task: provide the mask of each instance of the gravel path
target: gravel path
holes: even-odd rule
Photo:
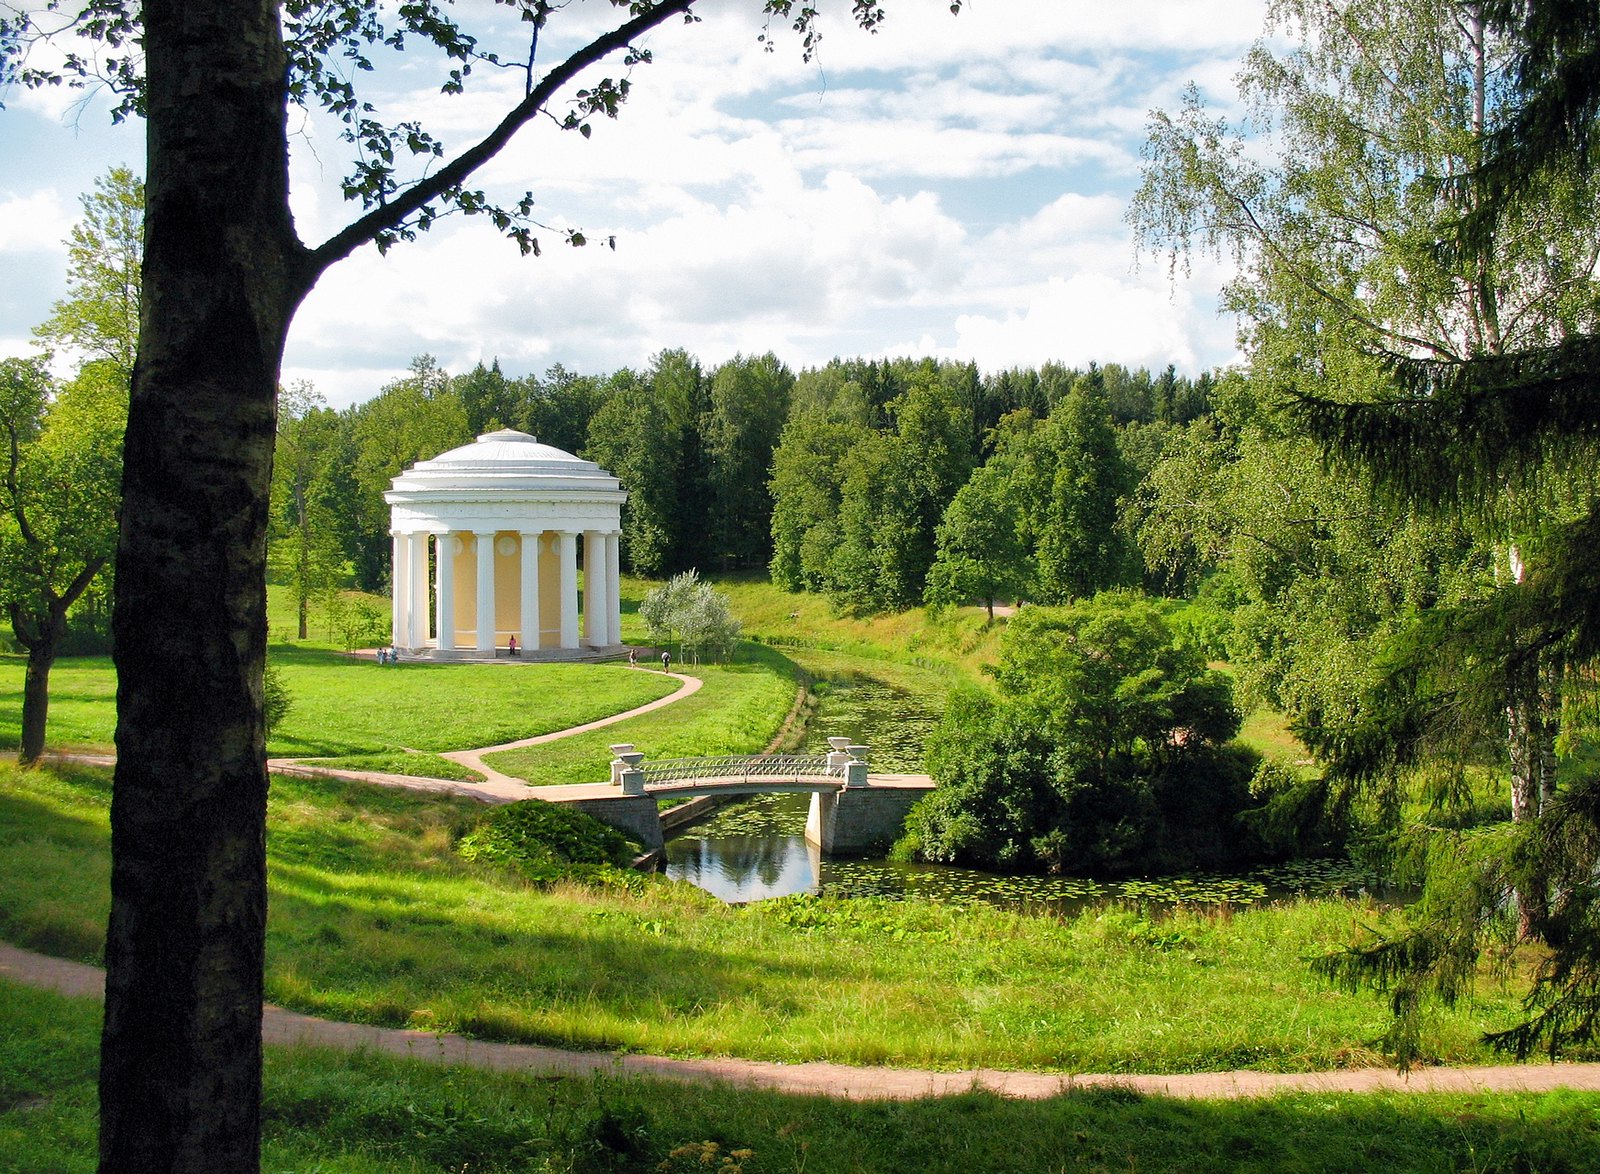
[[[696,1083],[718,1082],[792,1093],[860,1099],[905,1099],[956,1094],[982,1087],[1007,1096],[1032,1099],[1049,1097],[1074,1088],[1111,1085],[1152,1095],[1208,1099],[1262,1097],[1285,1092],[1538,1092],[1561,1088],[1600,1092],[1600,1064],[1533,1064],[1513,1066],[1421,1069],[1405,1077],[1385,1068],[1294,1074],[1276,1074],[1245,1071],[1168,1075],[1034,1073],[980,1069],[951,1072],[851,1066],[820,1062],[789,1064],[728,1058],[676,1059],[629,1054],[571,1051],[539,1046],[475,1041],[461,1036],[329,1021],[267,1005],[263,1017],[263,1037],[270,1045],[308,1044],[337,1050],[378,1052],[425,1062],[545,1075],[578,1076],[603,1073]],[[103,998],[104,972],[99,968],[45,956],[0,942],[0,978],[77,997]]]

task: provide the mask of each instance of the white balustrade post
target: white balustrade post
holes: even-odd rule
[[[827,756],[827,769],[829,774],[844,777],[847,773],[847,767],[852,757],[848,749],[851,743],[851,738],[839,736],[830,736],[826,739],[831,749]]]
[[[612,783],[621,787],[624,794],[644,795],[644,774],[638,767],[645,755],[634,750],[633,744],[615,744],[610,747],[615,756],[611,766],[611,775]]]
[[[523,531],[520,535],[521,579],[521,593],[519,613],[520,630],[518,640],[525,652],[537,650],[540,646],[541,632],[539,609],[539,591],[538,560],[540,539],[538,533]]]
[[[435,587],[436,618],[435,623],[438,649],[442,652],[454,649],[456,643],[455,634],[455,602],[453,596],[455,576],[455,546],[458,540],[447,530],[435,533],[436,582]]]
[[[868,785],[868,766],[866,759],[869,749],[867,745],[851,744],[846,749],[851,758],[846,767],[846,786],[850,788],[860,787]]]
[[[493,563],[495,535],[493,531],[478,531],[474,530],[477,550],[477,632],[476,647],[479,652],[492,652],[495,647],[496,628],[495,617],[494,567]]]

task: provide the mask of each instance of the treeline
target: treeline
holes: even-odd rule
[[[1093,365],[1086,372],[1054,365],[982,376],[974,365],[925,360],[840,360],[796,374],[772,355],[740,356],[708,370],[682,349],[659,353],[646,368],[593,376],[554,366],[543,375],[507,376],[497,362],[452,376],[426,355],[369,401],[336,412],[307,384],[286,389],[281,404],[274,496],[273,564],[294,585],[304,634],[313,599],[349,582],[366,591],[386,591],[390,549],[384,491],[405,467],[505,426],[596,461],[620,478],[630,495],[623,512],[622,556],[628,569],[647,576],[768,567],[785,587],[826,591],[851,611],[881,610],[921,602],[937,562],[940,599],[990,595],[1019,581],[1014,567],[993,558],[978,528],[990,523],[984,493],[1040,502],[1019,533],[1026,559],[1043,560],[1047,598],[1077,594],[1076,557],[1055,557],[1058,536],[1071,533],[1070,551],[1116,547],[1114,583],[1138,576],[1124,543],[1112,533],[1116,501],[1159,449],[1165,432],[1207,413],[1212,381]],[[954,521],[942,532],[941,522],[959,497]]]

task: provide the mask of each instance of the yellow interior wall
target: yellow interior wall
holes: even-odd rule
[[[499,531],[495,537],[494,569],[496,640],[497,645],[505,643],[511,635],[517,634],[520,624],[521,537],[517,532]],[[509,556],[502,555],[498,549],[500,539],[508,535],[518,546]]]
[[[542,543],[539,558],[539,585],[541,638],[539,644],[541,648],[559,648],[560,565],[556,534],[552,531],[546,531],[541,534]]]
[[[452,610],[454,614],[455,646],[471,648],[475,645],[476,556],[469,536],[452,535],[447,541],[453,545],[455,540],[460,539],[461,552],[453,557],[454,570]]]

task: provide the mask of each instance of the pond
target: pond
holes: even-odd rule
[[[1346,861],[1300,861],[1235,875],[1209,874],[1102,881],[1073,877],[1009,876],[943,865],[897,863],[883,859],[825,859],[803,839],[809,800],[807,795],[766,795],[731,805],[667,843],[667,875],[686,880],[731,903],[802,893],[853,896],[915,897],[957,903],[977,902],[1070,913],[1091,905],[1120,902],[1244,907],[1298,895],[1352,894],[1377,889],[1374,877]]]
[[[982,901],[1016,907],[1048,908],[1063,912],[1106,901],[1248,905],[1301,893],[1327,894],[1373,889],[1374,878],[1344,861],[1308,861],[1237,875],[1203,875],[1104,882],[1072,877],[1008,876],[949,866],[899,863],[881,859],[825,859],[803,839],[809,795],[767,795],[736,803],[684,831],[667,843],[665,871],[732,903],[809,892],[845,896],[912,896],[951,902]],[[946,685],[938,676],[837,654],[811,653],[794,655],[818,679],[818,711],[809,726],[806,751],[822,752],[828,736],[836,733],[869,743],[872,769],[882,771],[921,771],[923,746],[943,706]]]

